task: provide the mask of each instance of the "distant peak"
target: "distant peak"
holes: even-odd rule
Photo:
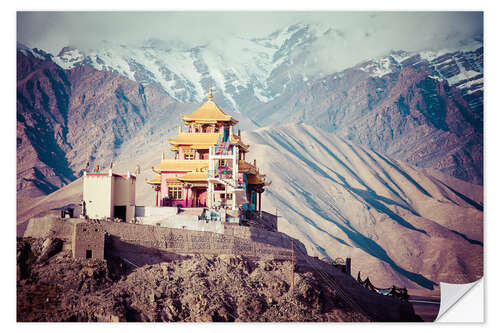
[[[57,55],[59,57],[68,52],[74,51],[78,49],[77,48],[73,46],[66,46],[62,48]]]

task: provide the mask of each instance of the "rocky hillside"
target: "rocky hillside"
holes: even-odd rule
[[[344,321],[396,320],[411,321],[419,320],[407,303],[400,303],[398,311],[382,313],[376,317],[367,316],[354,309],[339,296],[339,291],[324,281],[325,273],[297,269],[294,291],[290,290],[290,262],[266,260],[256,262],[235,256],[197,257],[181,261],[165,262],[135,268],[115,257],[103,261],[95,260],[72,260],[70,251],[59,252],[48,244],[58,243],[35,239],[19,239],[17,245],[18,278],[17,283],[17,321],[201,321],[205,322],[224,321]],[[395,300],[388,298],[386,302],[395,308]]]

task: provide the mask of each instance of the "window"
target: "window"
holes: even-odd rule
[[[222,199],[231,200],[232,200],[232,193],[222,193],[221,196]]]
[[[187,149],[186,151],[185,149],[184,155],[184,159],[187,160],[194,160],[195,158],[195,150],[191,149]]]
[[[175,200],[182,200],[182,186],[180,185],[173,185],[168,187],[168,195],[170,199]]]

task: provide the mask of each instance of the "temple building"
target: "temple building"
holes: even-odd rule
[[[158,175],[152,179],[146,180],[156,190],[156,206],[191,207],[206,207],[212,209],[222,208],[234,210],[261,210],[261,198],[266,186],[271,185],[266,180],[265,175],[260,173],[255,160],[251,163],[246,162],[245,158],[250,146],[243,143],[240,132],[234,134],[233,127],[239,122],[231,116],[224,113],[213,100],[212,89],[207,100],[198,110],[191,114],[181,116],[187,130],[180,126],[177,137],[169,140],[175,159],[166,159],[163,152],[160,164],[152,168]]]

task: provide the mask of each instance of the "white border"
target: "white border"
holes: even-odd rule
[[[15,64],[15,54],[11,46],[15,46],[16,32],[15,11],[20,10],[206,10],[297,10],[301,11],[314,10],[434,10],[485,10],[485,28],[485,198],[485,274],[493,280],[498,276],[498,265],[489,265],[488,257],[499,253],[497,238],[500,234],[498,225],[500,218],[495,203],[498,193],[497,189],[499,184],[496,171],[499,160],[496,147],[500,141],[498,129],[500,109],[498,103],[498,64],[500,60],[498,52],[498,35],[500,18],[494,1],[434,0],[420,0],[416,2],[355,0],[330,2],[319,0],[276,2],[258,0],[239,2],[229,0],[157,2],[133,1],[102,1],[92,0],[73,2],[65,0],[47,1],[24,0],[4,3],[1,13],[2,35],[2,43],[6,46],[1,53],[4,74],[1,82],[2,86],[3,116],[0,134],[4,144],[2,170],[4,184],[1,191],[2,222],[6,231],[1,234],[4,238],[2,242],[3,265],[7,268],[2,276],[2,294],[3,298],[1,316],[4,329],[36,330],[65,331],[69,329],[77,331],[120,329],[136,330],[144,325],[120,325],[56,324],[15,324],[15,317],[15,269],[15,226],[13,222],[15,218],[15,165],[16,151],[14,147],[15,129],[15,92],[13,88],[16,73]],[[261,325],[257,324],[233,326],[229,325],[170,325],[148,325],[146,329],[169,330],[195,330],[212,331],[229,330],[268,331],[277,329],[296,330],[324,329],[330,331],[334,329],[374,330],[376,332],[385,332],[389,329],[419,331],[423,328],[419,325],[389,324],[354,324],[347,327],[333,326],[329,324],[287,324]],[[486,325],[450,325],[436,324],[426,325],[425,330],[453,328],[453,331],[469,331],[498,325],[497,304],[499,298],[498,289],[493,284],[487,286]],[[490,318],[489,308],[494,309]]]

